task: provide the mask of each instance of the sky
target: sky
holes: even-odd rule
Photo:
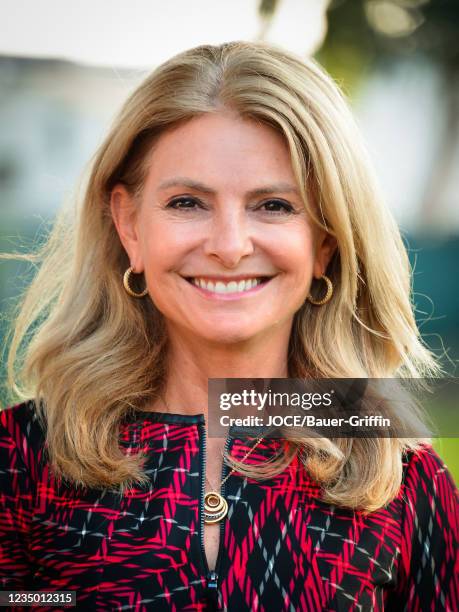
[[[91,65],[126,67],[150,67],[165,60],[180,51],[204,43],[213,44],[233,40],[257,40],[263,25],[258,15],[259,0],[114,0],[2,0],[0,26],[0,54],[6,55],[65,59]],[[311,54],[320,44],[325,34],[325,10],[328,0],[280,0],[276,18],[266,32],[265,39],[284,46],[301,55]]]

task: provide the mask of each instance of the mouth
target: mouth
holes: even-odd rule
[[[237,281],[223,282],[218,280],[214,281],[205,281],[201,279],[193,277],[183,277],[190,285],[204,296],[216,299],[238,299],[242,297],[252,295],[259,292],[276,276],[261,276]]]

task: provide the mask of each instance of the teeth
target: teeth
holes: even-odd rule
[[[238,282],[232,281],[228,283],[224,283],[220,281],[215,282],[192,278],[191,282],[196,285],[211,292],[220,293],[233,293],[247,291],[257,286],[261,281],[261,279],[255,279],[242,280]]]

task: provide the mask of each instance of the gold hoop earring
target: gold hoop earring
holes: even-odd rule
[[[140,292],[142,293],[137,293],[132,290],[129,285],[129,280],[130,276],[133,271],[133,267],[129,267],[124,274],[123,280],[123,284],[125,289],[127,293],[133,297],[141,298],[148,294],[148,290],[146,287],[144,291]]]
[[[327,291],[324,297],[320,300],[314,300],[310,294],[308,294],[307,299],[308,301],[314,305],[320,306],[328,302],[331,298],[333,294],[333,285],[331,281],[326,275],[323,275],[319,278],[324,279],[327,285]]]

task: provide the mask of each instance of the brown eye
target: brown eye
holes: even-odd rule
[[[263,203],[260,207],[267,207],[266,212],[276,215],[277,214],[289,214],[294,212],[294,208],[289,204],[281,200],[270,200]]]
[[[176,198],[172,200],[167,204],[167,208],[172,208],[177,210],[184,209],[190,210],[194,210],[194,204],[200,204],[199,200],[195,198],[187,196],[181,196],[183,197]],[[181,206],[178,205],[183,202],[188,204],[187,205]]]

